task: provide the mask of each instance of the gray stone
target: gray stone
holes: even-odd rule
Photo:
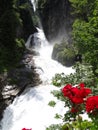
[[[36,68],[34,65],[33,57],[33,53],[32,53],[28,51],[24,54],[22,61],[21,59],[21,61],[17,66],[17,67],[11,70],[7,73],[7,72],[3,74],[0,75],[0,89],[1,87],[0,92],[0,119],[2,118],[4,109],[13,101],[15,97],[21,95],[21,93],[23,93],[25,89],[30,88],[36,86],[41,83],[41,80],[39,79],[39,75],[37,74],[35,70]],[[32,66],[31,64],[32,62]]]

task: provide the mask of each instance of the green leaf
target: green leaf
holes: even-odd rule
[[[56,102],[54,101],[50,101],[48,104],[49,106],[54,107],[56,104]]]
[[[62,117],[62,115],[61,115],[57,113],[56,112],[55,118],[57,119],[61,119]]]

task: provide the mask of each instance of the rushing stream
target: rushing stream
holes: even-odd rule
[[[44,34],[42,30],[38,29],[38,33],[34,34],[36,45],[35,50],[40,53],[39,54],[39,55],[33,57],[36,67],[39,69],[36,69],[37,73],[39,73],[41,80],[43,81],[41,85],[35,87],[28,90],[21,95],[22,96],[16,97],[16,98],[12,104],[5,110],[4,115],[2,122],[2,130],[21,130],[22,128],[26,128],[34,130],[45,130],[47,126],[48,126],[51,124],[56,124],[61,122],[63,121],[59,119],[55,119],[54,117],[56,113],[63,115],[65,113],[66,109],[65,107],[64,109],[64,103],[58,100],[50,93],[52,89],[53,90],[58,89],[51,84],[51,80],[55,73],[60,73],[62,72],[66,74],[73,72],[74,71],[70,68],[67,68],[63,66],[59,63],[58,62],[51,59],[51,55],[53,46],[49,44],[45,38]],[[55,107],[50,107],[48,104],[50,100],[54,100],[56,103]],[[37,42],[40,42],[41,46],[40,48],[37,44]],[[31,63],[29,64],[32,64],[32,60]]]

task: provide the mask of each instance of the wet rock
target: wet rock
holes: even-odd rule
[[[7,99],[11,98],[11,97],[15,96],[19,93],[19,89],[17,88],[18,87],[13,85],[13,86],[6,85],[6,87],[5,85],[2,91],[2,95],[4,100]]]
[[[56,40],[61,40],[61,39],[66,37],[67,39],[69,38],[70,40],[71,35],[70,37],[70,33],[72,29],[72,27],[73,17],[71,13],[72,8],[70,3],[69,0],[47,0],[43,5],[43,0],[41,4],[41,1],[38,1],[38,9],[40,10],[38,10],[41,17],[42,25],[47,38],[50,42]]]
[[[55,44],[54,48],[53,49],[52,55],[52,59],[56,60],[62,64],[63,65],[67,67],[70,67],[74,65],[75,63],[75,59],[74,61],[75,57],[75,53],[72,47],[67,45],[66,42],[63,42],[59,44]]]
[[[0,119],[2,119],[4,109],[13,101],[15,97],[21,95],[24,91],[25,89],[33,87],[38,85],[42,82],[41,81],[38,74],[36,72],[36,68],[34,64],[33,58],[33,54],[32,51],[26,50],[26,52],[25,52],[23,57],[21,61],[17,66],[16,68],[12,69],[8,72],[4,72],[6,73],[0,75]]]

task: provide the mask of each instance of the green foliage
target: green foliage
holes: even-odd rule
[[[24,38],[25,42],[31,33],[32,35],[32,33],[37,31],[35,27],[34,26],[34,25],[38,25],[39,20],[35,13],[34,13],[32,4],[30,0],[29,1],[27,0],[23,0],[19,1],[19,0],[16,2],[18,12],[20,13],[20,17],[22,20],[22,26],[23,24],[22,33],[22,37]]]
[[[29,3],[26,3],[22,4],[18,7],[21,9],[27,9],[25,8],[30,9],[30,7]]]
[[[78,119],[77,120],[72,122],[73,123],[66,123],[62,126],[62,130],[74,130],[72,129],[77,130],[88,130],[86,129],[91,130],[93,129],[91,128],[93,125],[93,123],[89,121],[85,120],[83,122],[82,120],[80,124],[80,121]]]
[[[61,119],[63,117],[59,114],[57,112],[54,118],[59,119]]]
[[[72,129],[77,130],[97,130],[95,129],[98,127],[94,126],[94,124],[90,121],[85,120],[80,122],[77,118],[77,120],[70,123],[71,122],[67,123],[63,124],[64,125],[60,124],[55,124],[57,125],[53,124],[55,125],[51,125],[47,128],[45,129],[48,130],[74,130]]]
[[[58,97],[56,98],[62,101],[66,100],[65,99],[63,96],[61,91],[57,90],[55,90],[51,91],[52,94],[56,97]]]
[[[78,15],[73,24],[73,30],[72,35],[75,48],[77,48],[78,52],[78,53],[82,54],[84,58],[84,62],[91,64],[93,67],[93,73],[97,76],[98,74],[96,74],[96,70],[98,67],[98,57],[97,59],[98,55],[98,25],[98,1],[96,0],[92,1],[92,0],[90,1],[84,0],[80,2],[79,0],[70,0],[71,4],[72,2],[73,9],[75,14],[79,14]]]
[[[19,59],[21,54],[22,54],[22,51],[24,47],[24,46],[21,45],[21,46],[22,50],[21,49],[20,51],[20,47],[18,39],[16,39],[17,26],[21,26],[21,21],[19,17],[19,14],[12,9],[7,10],[4,14],[3,13],[0,19],[0,43],[1,41],[0,45],[1,43],[0,52],[0,71],[4,71],[2,70],[6,68],[7,69],[8,69],[16,64],[16,63]],[[23,44],[25,43],[21,42],[20,41],[20,45],[21,43]]]
[[[72,74],[72,72],[70,75],[66,75],[63,73],[59,74],[55,74],[55,75],[52,79],[52,84],[58,87],[65,86],[63,85],[70,84],[75,85],[81,83],[79,82],[83,82],[87,85],[86,86],[91,88],[94,94],[98,94],[98,79],[93,73],[92,66],[88,64],[89,65],[83,64],[85,65],[81,64],[78,64],[78,63],[74,66],[72,67],[75,69],[75,73]],[[52,94],[58,98],[59,99],[63,100],[63,97],[60,91],[55,90],[51,92],[53,93]]]
[[[91,1],[85,0],[80,1],[78,0],[68,0],[70,1],[73,8],[72,12],[73,10],[72,14],[73,14],[79,18],[87,21],[89,16],[92,15],[93,9],[95,7],[97,0],[89,0]]]
[[[75,69],[75,73],[72,74],[72,72],[70,75],[66,75],[63,73],[59,74],[55,74],[55,75],[52,80],[53,85],[58,86],[60,86],[70,83],[74,85],[79,84],[81,82],[83,82],[89,86],[91,86],[91,84],[95,86],[97,85],[94,85],[94,75],[92,70],[92,66],[88,65],[85,65],[77,63],[74,67],[73,65],[73,69]]]
[[[52,125],[45,129],[48,130],[62,130],[61,125],[57,124],[53,125],[55,124]]]
[[[29,24],[30,24],[30,21],[32,21],[32,22],[34,25],[38,25],[40,20],[39,19],[38,15],[36,14],[36,12],[35,13],[33,12],[33,6],[32,6],[32,3],[29,1],[26,0],[26,1],[23,2],[22,3],[20,3],[20,5],[18,7],[21,13],[22,12],[23,13],[24,10],[27,13],[28,12],[30,14],[31,20],[29,20]],[[29,19],[30,19],[30,18]]]
[[[44,8],[45,4],[47,1],[48,0],[38,0],[38,8]]]
[[[2,59],[4,58],[5,59],[7,55],[8,57],[8,51],[11,52],[9,51],[13,51],[13,50],[15,46],[14,47],[15,42],[14,41],[15,33],[14,29],[15,31],[14,25],[16,25],[16,21],[15,20],[13,24],[12,18],[13,19],[15,19],[14,14],[15,13],[11,10],[7,11],[6,12],[0,19],[0,31],[1,29],[0,33],[0,37],[1,45],[0,54],[1,52],[0,59],[4,60]],[[5,57],[4,55],[5,53]]]
[[[83,54],[84,56],[84,58],[85,62],[90,63],[94,68],[94,70],[97,69],[98,57],[97,59],[98,53],[98,49],[97,51],[98,45],[98,37],[96,37],[97,32],[98,34],[98,29],[95,21],[98,19],[95,20],[95,18],[93,22],[95,22],[94,24],[90,24],[92,20],[92,19],[88,22],[90,23],[84,22],[86,21],[77,20],[74,22],[73,27],[73,37],[75,46],[78,48],[79,53]],[[93,50],[93,54],[92,52]],[[94,27],[95,26],[97,27]]]
[[[56,102],[54,101],[50,101],[48,104],[49,106],[54,107],[56,104]]]
[[[32,6],[30,2],[30,1],[25,0],[23,1],[15,0],[11,0],[8,2],[1,0],[0,3],[0,72],[5,71],[3,70],[8,70],[13,67],[15,67],[21,58],[23,54],[25,47],[24,43],[25,44],[24,40],[27,40],[24,38],[28,37],[28,31],[30,35],[32,30],[32,29],[28,27],[31,26],[33,26],[33,22],[32,22],[27,25],[27,20],[29,21],[33,18],[27,15],[29,11],[29,14],[32,14]],[[24,18],[25,16],[26,15],[26,19]],[[22,32],[23,30],[24,28],[24,32]],[[25,12],[26,14],[24,14]],[[29,19],[30,17],[31,19]],[[26,28],[26,32],[25,30]]]
[[[20,39],[16,38],[15,41],[16,42],[18,47],[21,48],[25,47],[24,46],[25,41],[22,39]]]

